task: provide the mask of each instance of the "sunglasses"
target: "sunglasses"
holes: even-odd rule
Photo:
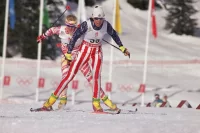
[[[72,28],[76,28],[76,26],[72,24],[65,24],[66,26]]]
[[[105,18],[99,18],[95,17],[94,20],[103,20]]]

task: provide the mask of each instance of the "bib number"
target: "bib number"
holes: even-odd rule
[[[100,41],[100,39],[90,39],[90,43],[99,43]]]

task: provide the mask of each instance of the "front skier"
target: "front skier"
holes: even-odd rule
[[[69,70],[70,66],[69,67],[68,62],[65,58],[64,54],[66,54],[68,50],[67,48],[67,44],[69,44],[69,42],[77,26],[77,20],[76,16],[72,15],[68,15],[66,18],[65,22],[65,26],[63,26],[53,27],[48,30],[42,35],[41,35],[37,38],[37,42],[39,42],[46,38],[55,34],[57,34],[61,40],[61,49],[63,54],[61,60],[61,64],[62,78],[63,80],[66,76]],[[91,83],[92,78],[92,74],[91,69],[88,63],[84,63],[80,68],[80,70],[89,83]],[[117,109],[117,106],[114,104],[112,102],[105,94],[105,93],[101,87],[101,98],[105,105],[107,106],[111,109]],[[67,91],[63,90],[61,94],[60,95],[60,101],[58,105],[58,109],[63,109],[67,102]],[[73,47],[72,55],[73,59],[75,59],[79,48],[82,41],[81,37],[76,43],[74,49]],[[44,111],[52,109],[51,108],[51,107],[47,109],[45,108],[44,108],[39,111]]]
[[[102,112],[103,110],[101,106],[100,105],[100,99],[101,77],[101,72],[102,56],[103,58],[101,44],[104,35],[108,33],[114,40],[116,42],[120,49],[125,55],[126,56],[130,56],[130,54],[126,48],[123,45],[119,37],[116,32],[112,27],[110,23],[104,19],[105,15],[101,6],[95,6],[94,10],[93,11],[92,16],[89,20],[85,21],[79,26],[78,27],[72,37],[68,46],[68,51],[65,55],[67,59],[71,64],[70,68],[65,78],[63,79],[62,80],[57,88],[54,92],[45,103],[44,102],[43,108],[48,108],[52,106],[56,101],[58,97],[74,77],[78,71],[80,67],[81,66],[91,60],[91,64],[93,73],[93,96],[92,100],[93,110],[96,112]],[[76,42],[81,36],[83,36],[83,40],[81,45],[76,59],[72,61],[72,52]]]

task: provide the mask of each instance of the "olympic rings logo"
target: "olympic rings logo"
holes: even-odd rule
[[[29,86],[31,83],[32,85],[33,79],[30,77],[18,77],[16,80],[17,83],[21,86]]]
[[[133,90],[133,85],[129,84],[125,85],[119,85],[119,90],[123,92],[129,92]]]

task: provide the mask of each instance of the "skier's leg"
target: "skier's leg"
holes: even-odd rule
[[[48,108],[54,104],[58,98],[58,97],[61,93],[62,91],[66,89],[66,88],[70,82],[74,77],[78,71],[80,66],[81,66],[81,64],[89,59],[89,55],[83,50],[84,51],[79,53],[77,58],[74,60],[72,62],[70,66],[69,71],[66,76],[66,77],[62,79],[57,88],[54,92],[49,98],[43,105],[44,107]]]
[[[97,52],[99,53],[96,53],[91,56],[92,60],[93,77],[93,83],[92,81],[93,89],[93,100],[92,105],[93,103],[93,109],[94,111],[98,111],[102,112],[103,110],[100,104],[100,96],[101,80],[101,72],[102,56],[102,52],[100,51]]]
[[[65,57],[64,58],[64,54],[61,59],[61,65],[62,79],[64,79],[66,77],[69,70],[69,67],[71,66],[69,66],[67,61]],[[62,109],[66,106],[67,102],[67,86],[66,89],[62,91],[62,92],[59,97],[60,101],[58,105],[58,109]],[[76,58],[78,54],[78,51],[77,50],[73,50],[72,53],[73,59],[77,59]],[[67,49],[66,48],[64,53],[67,53]]]
[[[58,104],[58,109],[62,109],[66,106],[67,102],[67,87],[65,90],[64,89],[62,93],[61,93],[59,97],[60,101]]]
[[[92,77],[93,79],[92,75],[92,71],[90,67],[88,62],[85,62],[80,68],[81,73],[82,73],[88,82],[88,84],[89,82],[91,86]]]
[[[89,63],[85,62],[87,63],[83,64],[80,68],[81,73],[82,72],[84,76],[87,80],[90,85],[91,86],[92,86],[92,82],[91,84],[92,78],[92,71],[89,65]],[[105,105],[109,107],[110,109],[114,110],[118,109],[117,108],[116,104],[115,104],[109,99],[107,95],[105,95],[105,93],[101,87],[100,90],[100,97],[102,101],[103,101]]]
[[[58,109],[61,109],[65,107],[67,103],[67,86],[66,89],[62,91],[59,97],[60,101],[58,105]],[[67,61],[64,56],[61,58],[61,64],[62,78],[63,79],[66,77],[69,70],[69,66],[70,67],[67,62]]]

